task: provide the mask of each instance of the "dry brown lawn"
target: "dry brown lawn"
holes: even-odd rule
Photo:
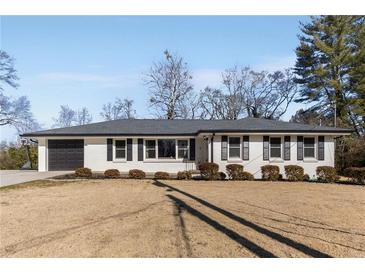
[[[137,180],[91,180],[78,182],[60,182],[44,181],[6,188],[0,190],[1,215],[0,256],[5,257],[365,257],[365,188],[360,186],[299,183],[243,182],[201,182]]]

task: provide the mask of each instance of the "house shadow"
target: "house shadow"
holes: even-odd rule
[[[278,233],[265,228],[243,218],[198,197],[162,182],[158,180],[154,180],[153,185],[165,188],[171,192],[171,190],[190,198],[207,207],[235,221],[244,226],[252,229],[259,233],[299,251],[311,257],[320,258],[331,258],[331,256],[325,253],[301,243],[286,237]],[[169,194],[167,196],[176,204],[185,209],[191,214],[218,230],[256,254],[258,257],[275,257],[274,254],[256,245],[256,244],[235,232],[220,224],[214,220],[191,207],[183,201]]]

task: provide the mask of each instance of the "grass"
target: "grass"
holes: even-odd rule
[[[0,226],[0,257],[365,257],[365,232],[364,227],[365,193],[359,186],[328,184],[250,181],[242,182],[155,180],[112,179],[108,180],[58,181],[50,180],[36,181],[2,188],[0,194],[0,207],[1,211]]]
[[[80,181],[69,181],[49,180],[33,180],[35,181],[31,181],[23,183],[12,185],[11,185],[0,187],[0,191],[18,190],[23,189],[34,188],[32,187],[43,188],[57,186],[62,186],[66,184],[75,183]]]

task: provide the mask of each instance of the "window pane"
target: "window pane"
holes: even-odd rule
[[[239,158],[240,156],[240,148],[234,148],[230,147],[229,150],[229,157],[232,158]]]
[[[116,152],[116,158],[125,158],[125,150],[121,150],[117,149]]]
[[[188,146],[188,141],[186,140],[178,140],[178,148],[187,148]]]
[[[315,151],[314,148],[304,148],[304,157],[312,157],[314,158]]]
[[[146,140],[146,148],[150,148],[155,149],[155,140]]]
[[[186,149],[179,149],[178,152],[178,158],[187,158],[188,156],[188,150]]]
[[[229,145],[232,146],[236,147],[240,145],[240,137],[230,137],[229,140]]]
[[[270,145],[274,147],[279,147],[281,144],[281,138],[270,138]]]
[[[270,152],[270,157],[275,158],[280,158],[281,156],[281,148],[271,147]]]
[[[156,153],[155,149],[148,149],[146,152],[146,158],[152,159],[156,158]]]
[[[125,140],[116,140],[115,142],[115,146],[118,148],[125,148]]]
[[[176,158],[176,151],[175,144],[175,140],[167,139],[161,139],[159,140],[158,141],[158,157],[161,158]]]
[[[304,138],[304,146],[309,147],[314,147],[315,140],[313,139],[315,138]]]

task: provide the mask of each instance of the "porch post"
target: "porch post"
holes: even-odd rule
[[[210,162],[212,162],[213,164],[214,160],[214,147],[213,149],[214,141],[214,135],[212,135],[210,143]]]

